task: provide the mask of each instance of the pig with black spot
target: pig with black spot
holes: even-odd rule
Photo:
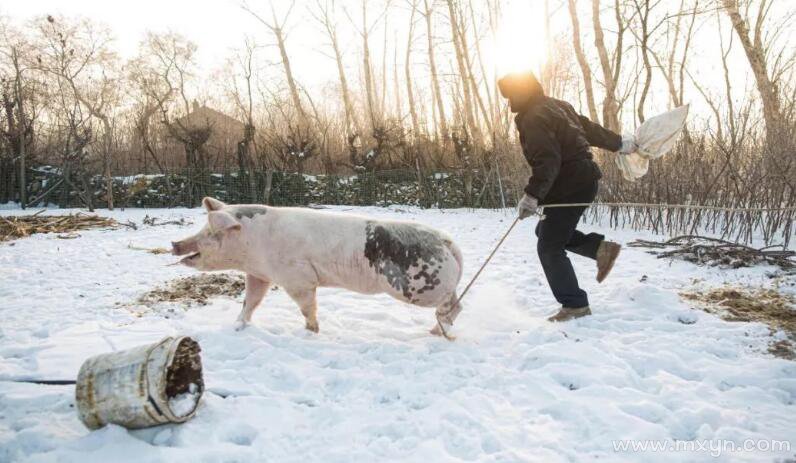
[[[364,294],[386,293],[398,300],[417,306],[436,308],[436,323],[431,333],[451,339],[450,329],[461,309],[456,292],[462,273],[462,255],[455,243],[445,233],[423,225],[403,221],[377,220],[361,216],[302,208],[274,207],[258,205],[227,205],[218,200],[207,197],[202,200],[209,220],[200,233],[172,244],[172,254],[185,257],[179,263],[202,271],[235,270],[246,273],[245,299],[235,329],[242,329],[251,321],[252,315],[272,285],[279,285],[296,302],[305,318],[307,329],[318,333],[316,289],[320,287],[338,287]]]

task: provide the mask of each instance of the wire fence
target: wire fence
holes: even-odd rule
[[[517,190],[498,176],[499,172],[494,169],[488,171],[466,170],[426,173],[408,169],[364,172],[347,175],[314,175],[264,170],[252,170],[192,169],[188,168],[165,174],[141,174],[113,178],[113,196],[116,207],[166,208],[177,207],[197,207],[204,196],[211,196],[229,203],[259,203],[280,206],[299,206],[312,204],[369,205],[385,206],[394,204],[441,208],[501,208],[516,204]],[[75,177],[54,167],[41,167],[31,171],[28,189],[29,207],[45,206],[72,207],[104,207],[107,200],[107,181],[103,176]]]
[[[373,206],[403,205],[427,208],[482,208],[497,209],[515,206],[520,196],[527,176],[512,171],[502,175],[496,164],[491,170],[466,169],[432,173],[409,169],[360,172],[346,175],[314,175],[264,170],[197,169],[183,168],[168,174],[140,174],[113,178],[113,199],[116,207],[155,208],[197,207],[206,195],[232,204],[253,203],[283,206],[332,205]],[[585,222],[609,227],[651,231],[658,234],[678,235],[703,233],[744,243],[756,241],[788,247],[795,232],[796,211],[788,203],[777,209],[756,209],[754,204],[733,208],[720,204],[691,204],[677,205],[658,204],[654,197],[635,195],[639,199],[646,200],[646,204],[594,205],[584,216]],[[99,175],[87,176],[72,175],[57,168],[44,166],[30,170],[28,189],[29,207],[55,207],[104,208],[107,202],[107,179]],[[613,192],[610,184],[599,193],[598,202],[621,203],[626,198]],[[0,209],[18,208],[17,203],[0,204]]]

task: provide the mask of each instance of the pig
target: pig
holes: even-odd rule
[[[242,309],[235,323],[236,330],[242,329],[251,321],[253,313],[272,285],[279,285],[296,302],[305,318],[305,329],[318,333],[316,289],[320,287],[338,287],[364,294],[386,293],[396,299],[420,307],[434,307],[437,322],[430,333],[452,339],[449,332],[462,307],[458,300],[456,289],[461,278],[463,266],[462,254],[451,238],[442,232],[426,226],[404,221],[374,219],[352,214],[336,213],[305,208],[275,207],[259,205],[229,205],[207,196],[202,202],[207,212],[208,222],[196,235],[172,244],[172,254],[183,257],[179,263],[201,271],[236,270],[245,273],[245,297]]]

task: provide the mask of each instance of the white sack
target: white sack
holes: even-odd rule
[[[656,159],[666,154],[674,145],[685,124],[689,109],[689,105],[685,105],[646,120],[636,131],[636,142],[638,146],[637,152],[629,155],[618,155],[615,160],[625,179],[632,181],[642,177],[648,172],[650,159]]]

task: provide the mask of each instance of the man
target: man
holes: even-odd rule
[[[595,199],[601,172],[592,159],[591,146],[625,154],[634,153],[637,147],[633,136],[621,136],[596,124],[576,112],[570,104],[545,96],[540,84],[532,73],[510,74],[499,80],[498,85],[502,96],[509,100],[511,111],[516,114],[515,121],[524,154],[532,169],[532,174],[518,207],[519,218],[524,219],[535,213],[540,206],[553,204],[590,203]],[[586,207],[545,208],[545,216],[536,227],[538,255],[553,295],[562,306],[558,313],[547,319],[553,322],[562,322],[591,314],[587,294],[580,288],[573,268],[566,251],[597,260],[597,281],[602,282],[611,270],[621,248],[619,244],[604,240],[604,236],[596,233],[585,234],[575,229]]]

